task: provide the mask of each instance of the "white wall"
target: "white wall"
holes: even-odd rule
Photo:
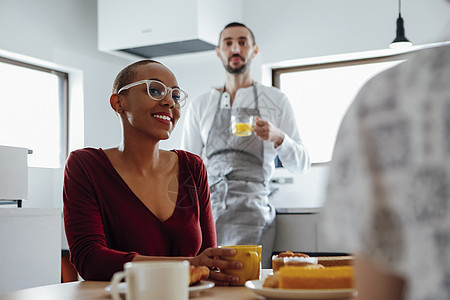
[[[244,0],[244,18],[254,31],[257,41],[260,45],[263,63],[292,59],[371,50],[385,49],[395,37],[396,21],[398,14],[398,1],[392,0],[380,0],[374,1],[362,0],[341,0],[337,1],[329,0],[282,0],[276,1],[264,0]],[[404,20],[406,37],[415,44],[424,44],[438,41],[445,25],[449,25],[450,7],[450,2],[445,0],[402,0],[402,16]]]

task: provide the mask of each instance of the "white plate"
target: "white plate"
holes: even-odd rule
[[[289,289],[267,288],[262,287],[264,280],[253,280],[245,282],[245,287],[251,290],[258,295],[273,299],[320,299],[324,300],[333,299],[348,299],[354,297],[355,293],[355,289],[322,289],[318,290],[308,289]]]
[[[214,282],[208,281],[203,281],[203,280],[193,286],[189,286],[189,297],[194,297],[198,295],[201,291],[214,287]],[[118,292],[122,294],[125,294],[127,289],[127,282],[123,282],[118,284]],[[109,285],[105,287],[106,292],[111,292],[111,286]]]
[[[190,286],[189,289],[189,295],[190,297],[194,297],[198,295],[201,291],[208,289],[209,289],[215,286],[215,283],[210,281],[203,281],[203,280],[193,286]]]

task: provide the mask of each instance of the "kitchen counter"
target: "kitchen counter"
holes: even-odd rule
[[[273,177],[272,177],[271,188],[276,189],[273,193],[270,201],[274,206],[276,208],[277,214],[287,214],[292,213],[296,214],[303,213],[318,213],[323,205],[325,200],[329,166],[327,165],[312,166],[308,173],[297,175],[293,174],[284,168],[276,168]]]
[[[271,187],[276,189],[269,201],[274,205],[277,214],[276,223],[276,237],[273,251],[277,252],[289,250],[300,252],[320,252],[327,249],[321,249],[319,241],[319,213],[325,201],[329,167],[328,165],[314,165],[307,173],[299,175],[292,174],[284,168],[277,168],[272,178]]]

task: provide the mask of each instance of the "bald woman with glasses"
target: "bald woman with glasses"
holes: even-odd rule
[[[233,255],[235,250],[217,248],[215,228],[211,210],[210,195],[205,167],[199,156],[180,150],[167,151],[159,149],[159,141],[169,138],[180,116],[180,110],[187,98],[187,93],[180,89],[173,73],[161,63],[151,60],[142,60],[125,67],[116,77],[109,103],[122,123],[122,143],[116,147],[108,149],[96,148],[86,148],[73,151],[66,162],[63,191],[65,228],[71,255],[71,262],[84,280],[110,280],[114,273],[123,269],[124,263],[131,261],[154,260],[187,260],[193,265],[204,265],[211,268],[241,268],[241,262],[221,260],[214,257]],[[209,276],[218,283],[226,284],[236,282],[238,278],[215,271]]]

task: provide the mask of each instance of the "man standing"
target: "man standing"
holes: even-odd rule
[[[275,210],[268,200],[269,191],[268,184],[274,169],[274,160],[277,154],[284,167],[293,172],[300,173],[306,171],[310,166],[309,155],[300,138],[293,110],[287,97],[276,88],[264,86],[254,81],[250,73],[250,64],[259,51],[252,31],[242,23],[229,23],[221,32],[216,52],[226,71],[225,85],[221,88],[213,89],[193,101],[186,116],[182,140],[182,148],[202,156],[207,166],[209,184],[211,188],[211,200],[219,245],[256,244],[263,244],[263,267],[270,268],[271,258],[275,233]],[[255,117],[252,134],[248,136],[234,136],[231,131],[231,116],[237,112]]]

